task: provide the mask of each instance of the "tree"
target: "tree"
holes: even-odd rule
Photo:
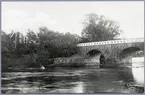
[[[40,44],[40,46],[44,47],[42,48],[44,49],[50,53],[50,57],[52,58],[57,57],[65,57],[70,56],[76,53],[76,50],[74,44],[78,43],[79,41],[79,37],[76,35],[68,33],[61,33],[50,30],[46,27],[40,27],[39,30],[38,35],[37,33]]]
[[[6,32],[1,31],[1,44],[2,54],[7,52],[11,52],[9,51],[13,49],[11,43],[12,43],[9,36],[5,33]]]
[[[119,25],[115,22],[111,20],[106,19],[104,16],[100,16],[94,13],[89,14],[85,15],[87,16],[83,23],[84,25],[84,29],[82,31],[82,42],[98,41],[112,40],[117,38],[120,34],[121,30],[119,29]]]
[[[35,43],[36,45],[37,41],[37,35],[31,30],[27,30],[29,31],[26,36],[27,36],[27,42],[32,44],[33,43],[34,44]]]

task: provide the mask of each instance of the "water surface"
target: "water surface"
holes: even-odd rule
[[[3,72],[2,75],[2,93],[35,93],[33,94],[38,93],[141,93],[145,90],[144,89],[143,87],[134,87],[127,85],[134,82],[134,80],[131,68],[97,68],[93,67],[85,68],[64,68],[56,67],[58,68],[46,69],[44,71],[34,72],[35,71],[31,72]]]

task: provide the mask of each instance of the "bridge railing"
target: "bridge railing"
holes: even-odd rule
[[[126,43],[131,43],[140,42],[144,42],[144,38],[138,38],[134,39],[128,39],[116,40],[102,41],[96,42],[82,43],[81,43],[77,45],[78,47],[81,46],[86,46],[99,45],[112,44]]]

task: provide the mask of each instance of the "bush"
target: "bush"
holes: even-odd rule
[[[39,51],[37,55],[36,65],[37,64],[39,66],[43,65],[43,66],[47,67],[49,65],[53,63],[53,59],[49,59],[49,52],[43,51]]]

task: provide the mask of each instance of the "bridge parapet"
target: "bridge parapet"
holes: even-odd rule
[[[116,40],[102,41],[96,42],[82,43],[81,43],[77,45],[78,47],[87,46],[100,45],[114,44],[127,43],[133,43],[140,42],[144,42],[144,38],[137,38],[135,39],[128,39]]]

